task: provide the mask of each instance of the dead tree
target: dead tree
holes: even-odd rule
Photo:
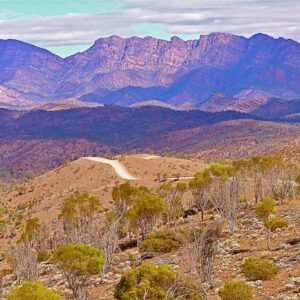
[[[213,274],[213,265],[215,257],[217,253],[218,245],[218,240],[221,234],[221,228],[222,224],[221,220],[216,220],[209,225],[207,229],[205,229],[196,243],[199,243],[199,249],[200,251],[197,265],[197,272],[203,282],[210,281]]]
[[[17,277],[18,284],[19,283],[23,282],[21,281],[29,280],[33,280],[37,279],[38,275],[37,268],[37,257],[36,253],[28,241],[24,241],[26,242],[20,242],[17,246],[14,253],[13,262],[13,270]]]
[[[170,183],[164,183],[158,190],[158,195],[164,199],[166,207],[166,221],[167,225],[169,225],[174,224],[176,228],[176,221],[178,217],[178,216],[183,214],[182,199],[183,195],[186,191],[187,187],[185,183],[177,183],[177,185],[173,185]]]
[[[199,278],[203,282],[209,281],[211,279],[213,272],[213,265],[215,257],[217,253],[218,240],[221,234],[221,229],[223,221],[221,219],[213,221],[200,235],[199,233],[194,225],[192,230],[194,233],[193,242],[188,244],[182,252],[181,257],[187,269],[188,273]]]
[[[210,190],[211,202],[216,212],[225,219],[227,220],[229,228],[231,233],[234,233],[236,226],[237,216],[240,206],[240,192],[241,188],[239,179],[235,175],[232,177],[230,177],[225,180],[218,178],[215,179],[216,181],[212,186]]]
[[[118,248],[119,232],[119,228],[117,220],[112,216],[107,216],[107,219],[105,225],[101,228],[99,232],[101,235],[100,243],[99,248],[102,249],[102,250],[105,255],[106,261],[105,266],[106,268],[110,266],[113,260],[115,252],[116,252]]]

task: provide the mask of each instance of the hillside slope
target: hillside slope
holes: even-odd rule
[[[129,222],[123,227],[117,227],[116,240],[117,248],[113,248],[112,259],[101,274],[97,273],[89,277],[84,286],[87,290],[89,300],[105,299],[112,296],[116,285],[125,273],[145,263],[157,265],[168,264],[170,268],[190,277],[197,284],[202,284],[209,300],[220,300],[218,292],[225,282],[233,280],[244,282],[253,288],[253,299],[261,300],[298,299],[300,288],[300,266],[299,237],[300,215],[299,194],[293,192],[280,201],[276,201],[276,218],[286,221],[285,225],[273,230],[268,231],[262,220],[256,212],[254,198],[253,176],[251,172],[244,173],[240,184],[247,189],[237,193],[246,199],[237,202],[234,219],[234,231],[230,229],[231,215],[225,212],[220,215],[210,197],[202,219],[195,205],[195,199],[189,189],[178,199],[182,207],[174,223],[166,224],[164,220],[157,221],[154,228],[148,230],[144,241],[137,243],[139,231],[131,228]],[[97,227],[88,226],[87,231],[91,233],[92,243],[85,243],[104,250],[103,243],[98,246],[97,241],[106,241],[106,237],[102,237],[103,216],[110,216],[111,224],[115,224],[111,212],[117,213],[117,207],[112,198],[112,189],[125,182],[106,161],[101,162],[85,158],[81,158],[35,178],[26,180],[19,184],[14,183],[0,188],[1,220],[1,230],[0,241],[1,245],[0,262],[1,278],[0,292],[5,296],[21,283],[17,280],[24,274],[24,264],[15,263],[12,269],[11,257],[20,258],[36,271],[37,280],[46,286],[55,289],[60,295],[71,299],[71,287],[58,263],[51,259],[51,254],[65,242],[68,227],[62,225],[74,224],[69,218],[66,224],[62,216],[65,200],[79,192],[99,197],[102,206],[89,214],[92,226],[96,222]],[[199,159],[181,159],[150,154],[115,156],[114,160],[119,162],[132,174],[141,180],[131,182],[132,188],[142,184],[158,196],[158,188],[165,184],[189,183],[195,172],[209,170],[208,165]],[[208,256],[211,270],[210,280],[199,279],[200,271],[194,271],[200,265],[197,259],[200,241],[212,247],[211,240],[216,249]],[[270,269],[265,263],[263,270],[255,271],[254,266],[248,269],[249,275],[241,267],[247,258],[268,259],[275,266]],[[222,177],[222,186],[225,199],[217,203],[223,208],[231,190],[224,188],[233,181],[231,176],[227,178]],[[264,193],[268,192],[267,185],[273,178],[273,172],[277,167],[271,166],[271,169],[265,169]],[[21,234],[29,230],[25,224],[34,224],[36,220],[38,225],[32,230],[34,238],[26,240],[26,235],[17,243]],[[71,229],[77,236],[85,238],[85,224]],[[216,181],[210,192],[219,194],[220,181]],[[216,237],[212,233],[217,223],[220,224],[220,233]],[[157,242],[150,240],[152,235],[160,234]],[[153,249],[145,248],[146,242],[152,241]],[[85,218],[75,210],[75,223],[78,218]],[[31,264],[32,253],[40,259]],[[127,236],[123,234],[124,230],[133,230]],[[204,232],[209,240],[202,239]],[[166,201],[167,195],[160,200]],[[155,279],[160,282],[162,276]],[[44,252],[49,256],[41,256]],[[239,174],[232,176],[237,179]]]

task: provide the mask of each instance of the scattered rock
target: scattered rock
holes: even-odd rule
[[[292,280],[293,283],[297,285],[300,285],[300,277],[293,277]]]

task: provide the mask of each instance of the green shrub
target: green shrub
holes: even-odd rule
[[[243,282],[237,281],[228,281],[230,282],[226,282],[224,286],[219,290],[219,294],[222,300],[251,300],[253,296],[253,294],[252,287],[248,284]]]
[[[59,216],[60,219],[69,224],[71,224],[76,227],[80,225],[82,218],[89,218],[100,210],[101,206],[101,202],[97,197],[89,195],[88,193],[83,193],[75,192],[75,194],[64,200],[62,210]]]
[[[272,198],[265,198],[255,206],[255,211],[258,216],[259,217],[265,221],[267,220],[270,214],[274,214],[276,211],[276,200]]]
[[[38,262],[42,262],[47,261],[51,258],[51,253],[47,250],[42,250],[37,253],[37,258]]]
[[[90,276],[99,274],[103,269],[105,264],[105,257],[102,251],[92,246],[80,244],[67,244],[58,248],[53,254],[52,258],[54,262],[58,263],[59,267],[63,272],[67,280],[69,286],[73,293],[73,298],[80,299],[82,293],[87,294],[87,287],[88,279]]]
[[[16,288],[7,296],[7,300],[42,300],[40,299],[47,300],[62,300],[63,298],[56,292],[52,289],[50,289],[35,281],[25,281],[22,286]]]
[[[266,225],[271,231],[275,231],[276,229],[281,228],[288,226],[289,222],[287,219],[280,217],[274,217],[269,220],[268,221]]]
[[[135,268],[129,271],[122,276],[119,282],[115,287],[114,294],[115,298],[119,300],[129,300],[133,299],[140,300],[144,299],[155,300],[170,300],[174,299],[191,300],[203,300],[204,291],[200,285],[190,277],[185,276],[181,276],[168,265],[154,265],[151,263],[147,263],[138,268]],[[171,288],[177,285],[177,289],[173,289]]]
[[[273,261],[265,259],[255,258],[247,258],[241,267],[242,271],[247,278],[251,280],[267,280],[272,278],[279,272],[279,268],[278,267]]]
[[[178,249],[183,242],[182,236],[178,233],[173,230],[169,229],[170,230],[161,230],[154,233],[149,234],[146,239],[142,242],[140,246],[140,250],[144,252],[149,252],[166,253]]]
[[[58,263],[60,267],[64,272],[77,275],[95,275],[99,273],[103,268],[105,262],[105,258],[102,251],[92,246],[86,245],[67,244],[60,247],[54,252],[53,256],[53,260]]]
[[[161,219],[166,207],[165,208],[165,203],[163,199],[154,195],[150,194],[147,190],[141,197],[139,197],[133,201],[133,204],[127,212],[126,216],[132,229],[137,231],[142,237],[142,239],[145,239],[147,233],[153,229]]]

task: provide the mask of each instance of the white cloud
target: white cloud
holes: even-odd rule
[[[156,0],[124,0],[120,10],[103,14],[96,15],[70,14],[63,16],[37,17],[8,19],[2,18],[0,12],[0,38],[8,38],[19,39],[45,47],[84,44],[90,44],[97,38],[114,34],[128,37],[137,33],[131,28],[137,28],[139,24],[163,24],[167,34],[180,36],[186,38],[195,38],[202,34],[206,34],[217,31],[249,36],[258,32],[263,32],[276,37],[282,36],[300,41],[300,23],[298,13],[300,9],[300,1],[296,0],[216,0],[170,0],[166,1]]]

